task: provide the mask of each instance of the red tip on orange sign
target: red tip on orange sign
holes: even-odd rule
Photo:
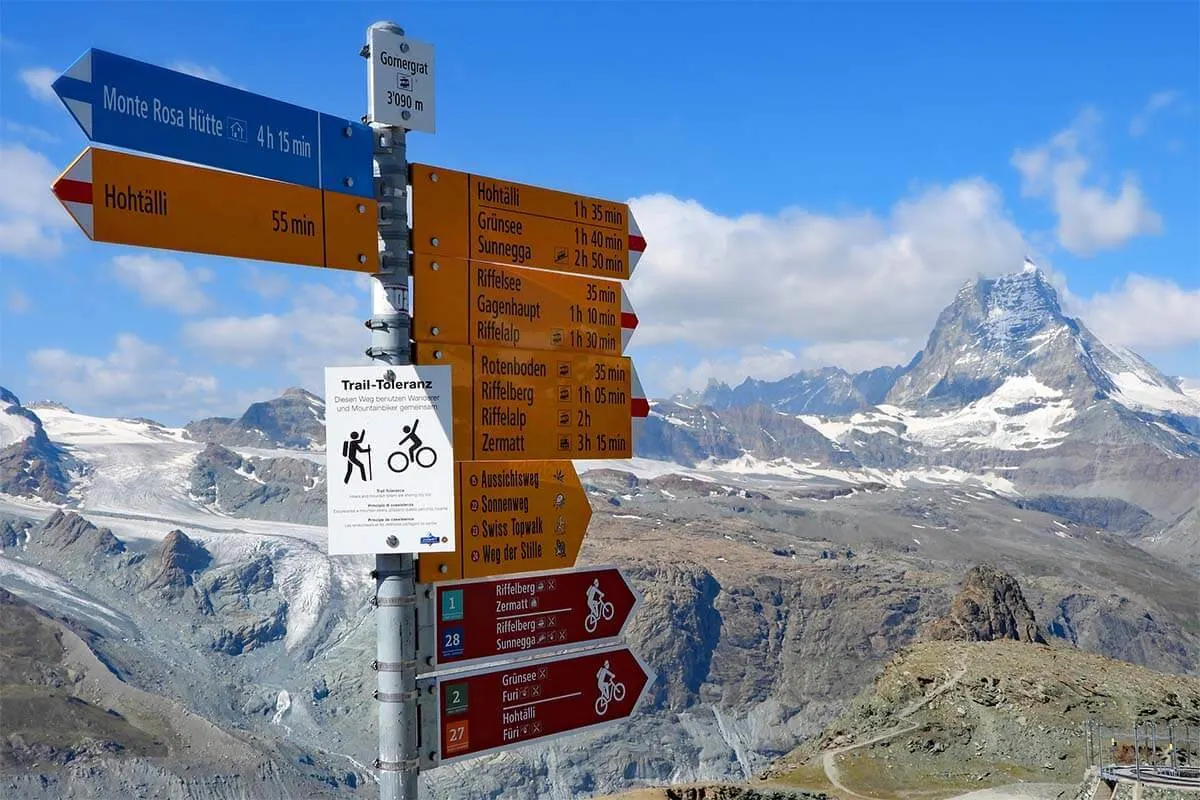
[[[409,170],[413,189],[412,250],[444,258],[460,258],[615,279],[629,279],[647,243],[626,204],[414,163]]]
[[[89,238],[100,242],[303,265],[370,272],[378,271],[377,226],[377,202],[371,200],[201,167],[88,147],[53,184],[53,192]]]

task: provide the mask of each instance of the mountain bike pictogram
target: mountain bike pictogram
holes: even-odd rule
[[[406,435],[398,443],[402,448],[406,441],[410,443],[406,453],[404,449],[394,451],[388,456],[387,463],[390,470],[396,473],[401,473],[407,470],[413,462],[423,468],[430,468],[437,462],[437,452],[431,447],[423,444],[416,432],[419,420],[415,420],[411,426],[405,425],[402,429]]]

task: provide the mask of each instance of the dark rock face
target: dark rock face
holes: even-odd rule
[[[58,550],[69,550],[93,556],[111,556],[125,552],[125,545],[107,528],[99,528],[84,518],[73,512],[63,512],[57,509],[42,524],[39,534],[42,543],[48,547]]]
[[[279,397],[272,400],[252,404],[240,418],[208,418],[192,422],[185,426],[186,433],[194,440],[231,446],[296,449],[318,449],[324,445],[324,403],[322,399],[300,388],[291,388]]]
[[[28,532],[32,525],[30,521],[20,518],[6,518],[0,518],[0,549],[5,549],[22,545],[28,539]]]
[[[992,641],[1000,639],[1010,639],[1025,642],[1047,644],[1046,640],[1039,627],[1017,581],[1010,575],[987,565],[970,568],[965,577],[962,588],[952,602],[948,616],[931,624],[928,629],[928,637],[933,640],[966,641]]]
[[[154,547],[143,565],[143,572],[146,576],[145,589],[162,589],[167,596],[178,597],[193,584],[193,576],[207,569],[212,562],[212,557],[202,544],[190,538],[180,530],[174,530]]]
[[[325,524],[325,507],[324,477],[321,465],[305,459],[283,457],[277,458],[245,458],[220,445],[210,443],[197,457],[189,476],[192,496],[224,513],[254,519],[284,519],[307,524]]]
[[[202,613],[218,620],[221,626],[213,638],[211,649],[230,655],[239,655],[285,637],[288,605],[275,591],[275,579],[273,566],[269,555],[262,554],[247,563],[226,566],[204,572],[196,583],[197,603]]]
[[[14,430],[30,429],[30,435],[0,448],[0,492],[19,496],[36,497],[51,502],[64,502],[70,482],[67,472],[74,464],[73,460],[50,440],[46,434],[41,421],[33,411],[22,406],[17,396],[0,386],[0,414],[13,418]]]

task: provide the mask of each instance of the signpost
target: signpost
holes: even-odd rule
[[[420,685],[433,685],[437,698],[439,765],[571,732],[578,732],[610,725],[629,717],[649,686],[653,675],[628,648],[596,650],[500,668],[483,668],[421,681]]]
[[[368,199],[195,166],[89,147],[53,182],[53,192],[89,238],[98,242],[369,272],[378,269],[376,202]]]
[[[441,259],[419,254],[413,259],[413,281],[419,289],[414,298],[413,336],[418,341],[549,350],[564,350],[613,355],[621,355],[638,322],[621,282],[557,274],[549,272],[453,259]]]
[[[325,368],[328,553],[375,555],[376,684],[380,756],[374,761],[381,800],[416,800],[418,769],[625,720],[649,687],[653,676],[627,648],[614,647],[641,600],[621,571],[610,567],[573,571],[593,511],[570,459],[631,457],[634,431],[650,410],[631,360],[622,354],[638,322],[620,281],[629,278],[646,244],[627,204],[406,162],[406,132],[434,130],[434,49],[386,21],[367,30],[368,126],[100,50],[90,48],[52,86],[90,141],[147,155],[89,147],[53,182],[52,191],[92,241],[373,273],[370,357],[380,366]],[[409,278],[415,286],[415,329],[408,315]],[[415,221],[410,237],[407,201],[411,179]],[[520,663],[462,669],[492,658]],[[434,673],[417,682],[418,663]],[[417,606],[431,604],[420,625]]]
[[[456,506],[459,547],[452,553],[423,554],[418,563],[418,580],[423,583],[567,568],[575,565],[593,511],[571,461],[465,461],[460,463]]]
[[[455,451],[476,460],[545,459],[620,459],[632,457],[632,417],[647,417],[650,405],[634,379],[633,363],[627,357],[452,345],[438,346],[417,344],[418,363],[452,365],[455,400]]]
[[[86,52],[51,86],[90,141],[308,187],[372,198],[372,135],[368,126],[94,48]]]
[[[607,568],[539,573],[521,577],[495,578],[437,585],[434,606],[436,653],[431,669],[451,665],[461,666],[496,657],[524,657],[584,644],[608,644],[619,639],[641,600],[618,568]]]
[[[449,368],[400,366],[385,370],[379,367],[325,368],[327,501],[330,554],[372,554],[400,549],[406,552],[454,551],[456,544],[453,455],[449,439],[452,416]]]
[[[544,269],[611,279],[628,279],[647,244],[627,205],[422,165],[412,165],[413,217],[412,249],[415,253]]]

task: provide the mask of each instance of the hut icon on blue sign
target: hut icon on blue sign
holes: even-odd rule
[[[240,119],[231,117],[226,118],[227,137],[236,142],[247,143],[247,126],[246,122]]]

